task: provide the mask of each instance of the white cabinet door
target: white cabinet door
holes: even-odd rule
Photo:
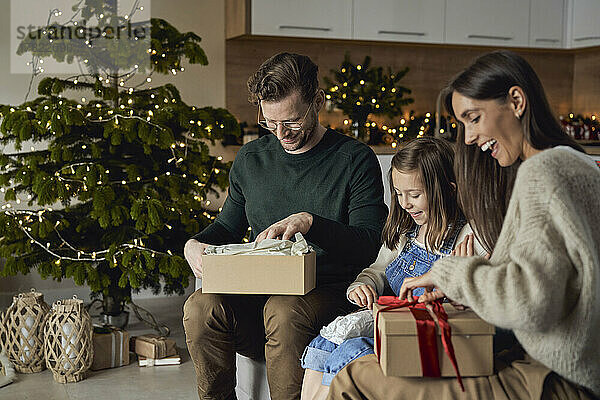
[[[564,47],[565,15],[566,10],[565,5],[565,0],[531,0],[530,30],[529,43],[530,47],[559,48]]]
[[[353,38],[360,40],[374,40],[410,42],[444,43],[444,10],[446,0],[376,0],[354,0],[354,17]]]
[[[253,0],[251,7],[251,33],[255,35],[310,37],[342,39],[351,39],[352,24],[352,0]]]
[[[573,0],[572,36],[571,47],[583,47],[596,46],[600,45],[600,0]]]
[[[506,46],[529,46],[529,22],[530,0],[446,0],[446,43],[477,45]]]

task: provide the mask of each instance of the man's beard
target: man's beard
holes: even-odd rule
[[[317,120],[315,120],[313,124],[310,128],[304,130],[297,133],[293,137],[298,140],[296,142],[287,144],[282,141],[279,141],[284,149],[289,152],[298,150],[305,146],[308,141],[312,136],[317,126]]]

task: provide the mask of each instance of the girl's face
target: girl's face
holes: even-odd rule
[[[487,152],[498,161],[499,165],[503,167],[511,165],[519,158],[523,160],[532,154],[533,149],[524,138],[523,128],[520,120],[524,107],[524,96],[521,89],[513,86],[509,92],[508,100],[504,103],[500,103],[496,100],[478,100],[467,97],[455,91],[452,96],[452,106],[457,119],[464,124],[466,145],[476,144],[483,152]]]
[[[429,211],[427,198],[424,187],[418,174],[416,171],[408,172],[403,172],[393,169],[392,172],[392,181],[396,197],[400,206],[411,216],[418,225],[423,226],[427,225],[428,219]]]

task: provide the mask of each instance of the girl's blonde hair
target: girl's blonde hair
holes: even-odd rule
[[[388,180],[392,195],[390,211],[382,233],[383,243],[390,249],[395,249],[399,242],[401,237],[415,227],[416,224],[411,216],[399,204],[392,181],[392,169],[405,174],[416,172],[423,185],[427,199],[429,210],[427,229],[425,236],[425,245],[428,250],[437,251],[442,247],[444,239],[452,235],[460,227],[458,221],[464,218],[463,214],[457,202],[456,179],[453,168],[454,158],[454,152],[449,143],[444,140],[431,137],[416,138],[409,142],[393,156],[388,174]]]

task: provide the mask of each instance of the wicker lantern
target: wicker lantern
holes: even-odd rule
[[[0,344],[17,371],[21,373],[32,373],[39,372],[45,369],[44,354],[44,325],[49,309],[43,298],[43,294],[32,289],[29,293],[22,293],[13,297],[13,301],[2,317],[0,335]]]
[[[73,295],[73,299],[58,301],[53,305],[45,327],[45,349],[46,365],[53,372],[54,380],[60,383],[77,382],[85,378],[86,374],[90,367],[93,359],[92,334],[91,319],[82,301]]]

